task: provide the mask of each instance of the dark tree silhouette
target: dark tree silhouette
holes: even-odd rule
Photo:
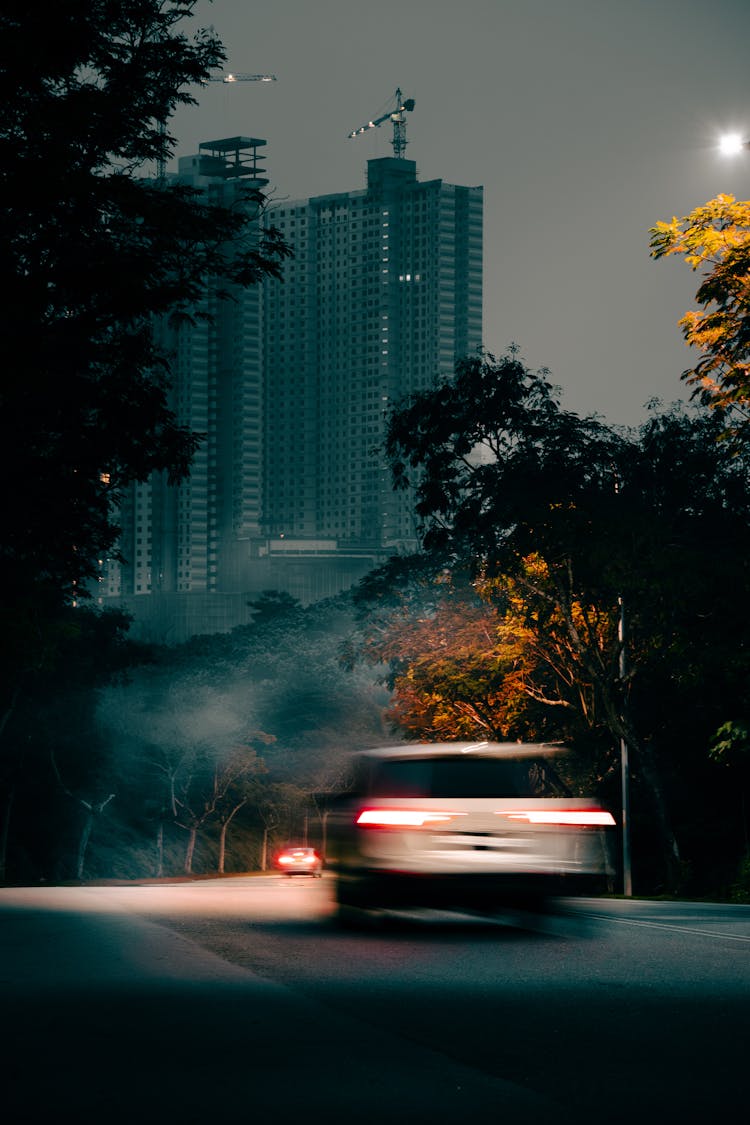
[[[169,405],[170,369],[152,327],[166,318],[192,317],[208,286],[221,299],[278,271],[287,250],[276,230],[262,232],[258,221],[265,197],[252,189],[232,209],[215,205],[190,188],[148,179],[144,173],[171,155],[170,116],[225,59],[222,45],[211,31],[199,31],[190,39],[180,28],[196,7],[195,0],[44,0],[31,4],[7,0],[0,11],[0,270],[4,285],[0,319],[4,356],[0,393],[0,589],[0,733],[18,701],[20,686],[49,672],[65,607],[80,601],[118,537],[117,508],[123,489],[161,470],[174,482],[185,476],[200,438],[180,424]]]
[[[53,602],[78,598],[97,570],[97,560],[116,542],[116,505],[124,486],[162,469],[175,481],[185,476],[200,437],[182,428],[168,404],[169,366],[152,333],[153,318],[190,314],[209,284],[222,296],[277,272],[286,248],[275,231],[260,236],[256,220],[265,200],[257,191],[248,191],[244,206],[225,208],[205,202],[193,189],[147,180],[143,170],[171,153],[168,118],[225,58],[221,44],[209,30],[188,39],[179,26],[195,7],[195,0],[73,0],[29,4],[8,0],[0,14],[0,272],[7,292],[0,311],[4,349],[0,420],[0,482],[3,535],[0,580],[15,602],[45,613],[41,591]]]
[[[746,700],[747,616],[737,612],[748,588],[746,561],[750,547],[750,500],[746,460],[719,439],[724,423],[720,412],[671,410],[654,415],[637,433],[622,432],[563,410],[545,372],[532,373],[513,352],[499,361],[488,355],[459,363],[453,380],[412,397],[391,417],[386,444],[397,484],[414,486],[425,551],[437,568],[465,569],[507,593],[508,578],[525,604],[524,625],[539,634],[538,654],[564,658],[570,684],[591,685],[585,694],[599,727],[616,746],[622,738],[631,749],[640,780],[652,800],[652,821],[659,828],[667,884],[675,887],[682,873],[663,777],[679,767],[680,749],[703,737],[702,761],[707,762],[709,738],[720,722],[737,714],[738,698]],[[620,598],[627,612],[628,659],[623,670],[618,624]]]

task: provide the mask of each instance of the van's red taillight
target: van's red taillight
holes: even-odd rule
[[[550,809],[528,810],[513,812],[497,811],[495,815],[504,816],[510,819],[524,821],[531,824],[540,824],[601,827],[614,826],[615,821],[612,815],[606,810],[591,808],[593,809]]]
[[[419,828],[436,824],[445,824],[457,817],[465,815],[465,813],[433,810],[403,809],[389,808],[369,808],[361,811],[355,823],[363,827],[388,828]]]

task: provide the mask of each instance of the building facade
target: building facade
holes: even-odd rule
[[[230,301],[220,300],[208,289],[192,323],[161,323],[155,328],[165,352],[170,356],[172,384],[169,402],[180,424],[205,436],[193,460],[189,479],[171,487],[163,474],[154,474],[149,481],[134,485],[120,511],[122,563],[105,563],[99,591],[103,604],[115,599],[135,616],[135,630],[159,640],[180,640],[194,632],[222,631],[246,617],[247,609],[239,595],[244,583],[242,568],[260,529],[263,425],[262,287],[235,290]],[[180,159],[176,181],[201,190],[209,202],[234,206],[247,187],[262,189],[267,183],[260,160],[265,139],[236,137],[201,144],[199,154]]]
[[[389,472],[378,449],[384,439],[386,414],[404,395],[426,388],[453,374],[456,360],[476,351],[482,344],[482,189],[449,185],[440,180],[419,182],[414,161],[394,157],[369,161],[366,189],[280,205],[268,217],[294,247],[295,257],[285,265],[283,282],[267,282],[264,325],[265,435],[263,530],[268,537],[314,538],[335,541],[339,550],[368,549],[389,553],[415,546],[415,530],[409,498],[392,490]]]
[[[276,205],[263,220],[279,228],[295,254],[283,265],[283,281],[269,280],[220,302],[207,293],[202,316],[189,325],[158,328],[172,361],[172,404],[180,423],[204,435],[188,480],[173,488],[160,476],[135,486],[121,509],[123,563],[103,566],[100,601],[118,603],[135,616],[134,632],[158,641],[177,642],[195,633],[225,630],[250,619],[249,601],[264,589],[284,589],[307,603],[345,589],[391,554],[415,547],[415,526],[409,497],[394,491],[381,451],[387,413],[402,397],[451,376],[457,359],[475,352],[482,344],[482,188],[418,180],[415,162],[395,157],[368,161],[366,188]],[[218,202],[232,204],[243,185],[265,186],[259,155],[263,139],[237,137],[201,144],[199,154],[179,160],[178,178]]]

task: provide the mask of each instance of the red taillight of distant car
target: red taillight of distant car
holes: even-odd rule
[[[532,824],[561,825],[577,827],[607,827],[616,825],[612,814],[605,810],[593,809],[550,809],[526,810],[515,812],[497,811],[495,815]]]
[[[396,808],[369,808],[361,811],[358,816],[356,822],[359,826],[369,828],[421,828],[427,826],[440,825],[448,823],[458,817],[466,815],[465,813],[434,810],[404,809]]]

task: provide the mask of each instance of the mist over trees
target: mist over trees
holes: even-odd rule
[[[389,738],[383,715],[389,696],[372,668],[344,669],[340,648],[354,621],[348,597],[301,609],[298,604],[277,614],[261,612],[257,622],[225,634],[198,636],[182,646],[134,651],[120,668],[97,646],[86,646],[93,674],[83,680],[84,654],[68,652],[69,677],[60,679],[56,693],[45,690],[42,711],[34,703],[12,716],[13,735],[27,747],[14,772],[15,800],[7,838],[7,881],[131,878],[260,870],[278,846],[307,839],[313,847],[325,845],[325,795],[344,784],[351,751]],[[101,615],[81,611],[94,629],[103,630]]]
[[[37,859],[48,851],[49,840],[58,839],[62,824],[71,817],[82,826],[74,846],[78,857],[70,869],[74,872],[84,864],[88,841],[83,837],[110,799],[112,790],[108,767],[108,747],[95,718],[99,692],[107,685],[119,682],[145,657],[145,649],[128,639],[129,617],[117,611],[97,611],[89,607],[68,607],[56,615],[48,659],[39,674],[26,680],[13,708],[5,713],[0,773],[2,800],[0,811],[0,880],[12,880],[21,868],[44,876],[46,864]]]

